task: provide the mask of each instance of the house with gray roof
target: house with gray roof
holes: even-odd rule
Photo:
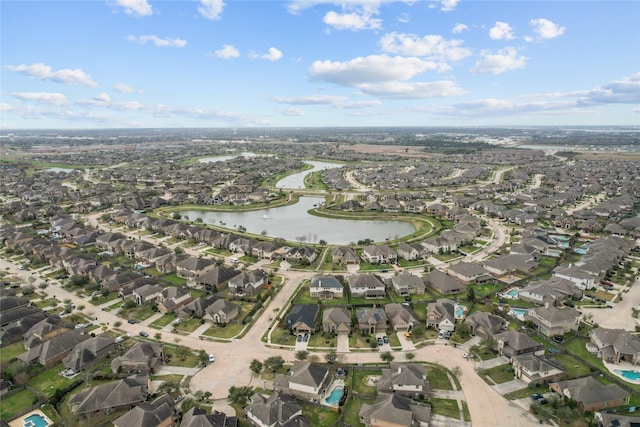
[[[114,358],[111,363],[111,369],[113,373],[135,373],[142,374],[153,373],[159,366],[163,362],[164,356],[163,350],[160,344],[144,341],[138,341],[121,356]]]
[[[397,261],[397,252],[386,245],[370,245],[363,248],[361,256],[363,260],[372,264],[395,264]]]
[[[214,289],[222,290],[228,288],[228,281],[233,278],[238,276],[241,272],[238,270],[232,267],[221,265],[220,266],[216,266],[204,272],[199,274],[195,281],[197,286],[202,287],[208,290]]]
[[[327,308],[323,311],[322,320],[322,325],[323,331],[336,334],[341,333],[350,333],[352,328],[351,313],[346,309],[339,307],[330,307],[332,308]]]
[[[362,334],[372,334],[380,332],[386,332],[388,325],[388,321],[387,316],[383,308],[366,308],[364,309],[358,309],[356,313],[358,324],[358,328]]]
[[[24,353],[18,356],[18,359],[30,364],[39,364],[48,368],[53,366],[60,362],[75,346],[89,338],[89,335],[86,335],[76,330],[70,330],[55,336],[41,343],[33,345]]]
[[[319,311],[319,306],[316,304],[302,304],[300,305],[294,305],[285,319],[285,324],[292,334],[306,333],[311,334],[315,333]]]
[[[427,328],[431,327],[441,331],[453,331],[455,328],[455,302],[449,299],[443,298],[438,300],[435,302],[429,303],[427,307],[426,326]]]
[[[538,356],[532,353],[524,353],[512,357],[511,362],[515,376],[529,384],[533,383],[538,384],[546,384],[559,381],[565,378],[567,374],[565,370],[560,364],[542,356]]]
[[[214,302],[219,298],[211,295],[210,297],[204,298],[197,298],[179,308],[175,310],[176,315],[181,318],[191,318],[189,317],[202,318],[206,313],[206,309]]]
[[[477,311],[465,317],[463,323],[469,325],[469,330],[472,336],[477,336],[485,338],[491,337],[505,330],[508,324],[506,320],[499,316],[486,312]]]
[[[225,413],[214,410],[208,415],[205,410],[198,407],[194,406],[183,415],[180,427],[237,427],[238,423],[238,419],[234,416],[227,416]]]
[[[640,416],[632,416],[616,414],[602,411],[603,412],[595,412],[594,417],[597,427],[640,427]]]
[[[422,245],[414,243],[415,244],[411,244],[403,242],[398,245],[397,250],[398,257],[407,260],[411,261],[421,259],[425,259],[428,254],[424,247]]]
[[[589,335],[591,343],[596,347],[604,362],[619,364],[625,362],[635,365],[640,365],[640,338],[636,335],[623,329],[611,329],[599,327],[590,331]]]
[[[76,346],[61,360],[65,367],[74,371],[79,372],[83,370],[88,366],[107,357],[115,351],[115,341],[113,337],[103,334],[84,340]]]
[[[547,280],[540,280],[531,282],[526,286],[518,291],[518,299],[524,301],[542,305],[546,304],[559,305],[563,301],[567,299],[580,299],[582,296],[582,291],[571,281],[557,277],[553,277]]]
[[[353,274],[347,280],[349,289],[353,297],[362,297],[375,299],[376,298],[384,298],[386,294],[384,283],[376,276],[372,274]]]
[[[431,407],[430,405],[417,402],[411,399],[397,394],[385,393],[380,393],[373,404],[363,404],[359,412],[360,420],[367,427],[411,427],[426,426],[430,425],[431,417]]]
[[[376,385],[379,393],[394,393],[409,397],[415,397],[429,395],[431,388],[427,376],[427,369],[424,365],[418,364],[405,364],[393,363],[387,368],[383,368],[381,378]]]
[[[180,277],[190,280],[194,280],[202,273],[214,265],[213,261],[209,259],[202,258],[189,257],[185,259],[176,263],[176,274]]]
[[[400,273],[391,277],[388,281],[399,296],[407,296],[413,294],[424,294],[426,286],[422,278],[410,273],[406,271]]]
[[[175,410],[175,403],[169,394],[164,394],[150,402],[143,402],[115,420],[113,422],[114,427],[169,427],[173,425],[176,417]]]
[[[331,248],[332,258],[332,263],[340,265],[359,264],[360,260],[357,255],[354,249],[349,247],[343,246],[335,247]]]
[[[240,307],[232,302],[226,300],[222,298],[216,300],[205,309],[205,313],[203,317],[204,320],[208,320],[216,324],[225,324],[230,322],[238,316],[240,312]]]
[[[426,285],[430,286],[443,295],[454,294],[462,292],[466,290],[466,286],[455,278],[437,269],[434,269],[424,276],[423,280]]]
[[[486,269],[483,268],[482,265],[475,263],[461,262],[449,266],[447,273],[451,276],[462,282],[463,284],[468,285],[472,283],[484,283],[493,280],[493,278]]]
[[[497,345],[497,350],[499,355],[511,358],[517,355],[531,353],[539,356],[544,355],[545,349],[541,344],[534,340],[526,334],[516,330],[507,330],[507,331],[494,335]]]
[[[286,395],[276,391],[267,397],[256,393],[250,398],[250,404],[245,407],[244,412],[245,416],[252,426],[261,427],[283,427],[287,426],[294,427],[311,427],[311,422],[302,416],[302,408],[296,403],[295,398]]]
[[[417,317],[417,316],[409,304],[389,303],[384,306],[386,315],[391,327],[396,331],[410,331],[415,326],[421,324]]]
[[[531,321],[536,327],[539,332],[549,337],[557,335],[562,335],[570,331],[577,331],[580,323],[581,313],[576,309],[569,307],[564,307],[560,308],[548,304],[541,307],[536,307],[530,308],[525,316],[525,321]]]
[[[120,410],[130,409],[144,402],[148,395],[148,390],[149,378],[145,375],[135,375],[120,380],[95,386],[81,391],[71,396],[68,402],[71,411],[74,415],[81,416],[89,416],[101,413],[107,415]]]
[[[231,294],[253,296],[267,285],[267,276],[263,270],[253,270],[251,271],[242,272],[228,281],[228,287]]]
[[[578,408],[582,411],[597,411],[601,409],[629,405],[630,393],[620,387],[616,384],[604,384],[590,376],[581,378],[552,383],[549,386],[550,391],[554,392],[562,398],[574,400],[578,404]]]
[[[342,298],[344,295],[344,287],[335,276],[323,275],[324,276],[313,277],[310,282],[309,288],[310,296],[325,300],[336,298]]]
[[[290,370],[287,374],[277,374],[274,380],[274,390],[287,394],[292,395],[304,400],[309,400],[320,401],[325,395],[333,379],[328,367],[305,361],[296,361]]]

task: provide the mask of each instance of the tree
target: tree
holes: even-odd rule
[[[161,341],[162,336],[163,335],[159,332],[157,332],[154,334],[154,338],[159,341],[160,339]]]
[[[408,352],[404,354],[406,355],[405,356],[406,360],[411,361],[415,359],[416,355],[416,354],[412,352]]]
[[[486,337],[481,339],[480,343],[479,344],[485,353],[488,353],[493,352],[497,345],[497,341],[492,336],[488,336]]]
[[[309,354],[309,352],[305,350],[299,350],[301,351],[297,351],[295,355],[296,359],[301,361],[306,360]]]
[[[337,359],[337,353],[335,349],[333,349],[331,350],[325,354],[325,360],[326,360],[328,364],[333,364]]]
[[[172,380],[168,380],[166,381],[165,381],[158,387],[157,392],[160,393],[172,393],[170,392],[178,391],[180,386],[179,382]]]
[[[467,295],[466,297],[467,301],[471,302],[475,301],[475,293],[474,289],[470,286],[468,288]]]
[[[253,359],[250,364],[250,370],[255,373],[258,374],[262,371],[263,365],[263,363],[256,359]]]
[[[182,346],[178,346],[176,349],[176,354],[183,362],[188,357],[191,352],[191,350],[187,347]]]
[[[230,403],[242,406],[245,405],[249,398],[253,395],[254,391],[252,387],[244,386],[239,387],[231,386],[229,389],[229,393],[228,398]]]
[[[380,354],[380,357],[383,362],[390,363],[394,360],[394,355],[389,351],[387,351]]]
[[[119,321],[115,321],[114,323],[114,327],[118,328],[119,327],[122,325],[122,322],[118,320]]]
[[[280,356],[273,356],[268,358],[264,361],[264,365],[265,369],[268,369],[274,372],[282,368],[284,364],[284,359]]]

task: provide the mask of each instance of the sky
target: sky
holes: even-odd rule
[[[580,1],[386,0],[293,0],[289,1],[185,0],[178,1],[128,0],[20,1],[4,0],[0,2],[0,129],[38,129],[233,127],[458,126],[538,126],[587,125],[640,126],[640,2],[633,0]]]

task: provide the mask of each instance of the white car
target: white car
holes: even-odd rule
[[[468,353],[464,353],[463,357],[467,359],[470,359],[475,357],[472,354]]]
[[[215,357],[213,353],[212,353],[210,354],[209,355],[209,363],[213,363],[215,361]]]

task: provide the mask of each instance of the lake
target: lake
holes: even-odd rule
[[[330,244],[345,245],[366,239],[371,239],[377,242],[383,242],[387,239],[393,239],[413,233],[415,229],[411,223],[400,221],[351,220],[317,217],[306,212],[316,205],[324,202],[324,198],[310,197],[301,197],[298,203],[292,205],[247,212],[211,212],[195,210],[184,210],[179,212],[182,217],[186,217],[190,220],[201,218],[204,223],[234,229],[238,226],[244,226],[249,233],[261,235],[264,231],[267,236],[282,238],[288,241],[314,243],[324,240]]]
[[[326,162],[305,160],[304,162],[313,166],[313,168],[308,170],[290,175],[282,179],[276,183],[276,188],[288,188],[290,189],[305,188],[304,182],[304,178],[309,174],[318,170],[338,168],[343,166],[343,164],[332,163]]]

